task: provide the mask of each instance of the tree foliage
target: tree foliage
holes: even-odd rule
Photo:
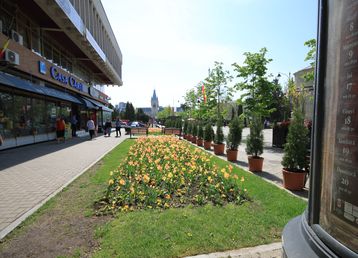
[[[309,48],[309,50],[305,58],[305,61],[309,61],[310,62],[310,66],[314,68],[315,66],[316,58],[316,39],[311,39],[307,41],[303,44]],[[314,69],[310,72],[304,75],[304,79],[307,81],[312,81],[314,80]]]
[[[244,112],[247,117],[254,116],[269,116],[270,113],[274,111],[274,108],[270,108],[272,105],[273,100],[272,97],[275,87],[274,83],[268,80],[267,73],[267,65],[273,60],[266,57],[267,52],[267,48],[263,48],[257,53],[244,52],[246,58],[243,65],[240,65],[236,63],[233,64],[234,69],[237,73],[237,77],[242,79],[243,81],[236,84],[236,88],[244,92],[241,96],[241,100],[244,106]]]
[[[124,116],[125,116],[124,118],[129,120],[130,121],[134,121],[136,117],[135,112],[135,110],[132,104],[133,103],[127,102],[126,105]]]
[[[235,116],[229,125],[229,132],[227,140],[227,148],[231,150],[238,150],[238,146],[240,145],[242,137],[242,128],[240,120],[238,116]]]

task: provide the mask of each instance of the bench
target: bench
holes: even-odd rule
[[[163,130],[163,134],[168,135],[176,135],[180,136],[181,134],[181,129],[179,128],[164,128]]]
[[[133,127],[129,128],[130,130],[130,138],[132,138],[132,135],[144,135],[148,136],[148,129],[145,127]]]

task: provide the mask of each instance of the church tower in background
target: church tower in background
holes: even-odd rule
[[[154,89],[153,95],[151,99],[151,104],[152,114],[152,118],[156,118],[159,108],[159,103],[158,99],[156,95],[156,91]]]

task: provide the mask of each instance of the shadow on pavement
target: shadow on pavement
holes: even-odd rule
[[[64,142],[57,143],[57,140],[23,146],[4,150],[0,151],[0,172],[5,169],[28,161],[34,159],[38,158],[45,155],[59,151],[63,149],[68,148],[81,143],[89,140],[89,137],[77,137],[69,139]],[[92,140],[94,141],[97,139],[95,138]]]

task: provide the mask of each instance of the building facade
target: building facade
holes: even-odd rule
[[[100,129],[104,121],[111,116],[112,110],[107,107],[110,98],[101,91],[102,85],[122,85],[122,55],[102,5],[100,1],[84,0],[1,0],[0,5],[0,47],[3,53],[0,62],[0,133],[4,139],[1,149],[55,139],[55,119],[61,115],[68,124],[74,115],[78,119],[77,130],[85,130],[87,119],[92,117]]]

